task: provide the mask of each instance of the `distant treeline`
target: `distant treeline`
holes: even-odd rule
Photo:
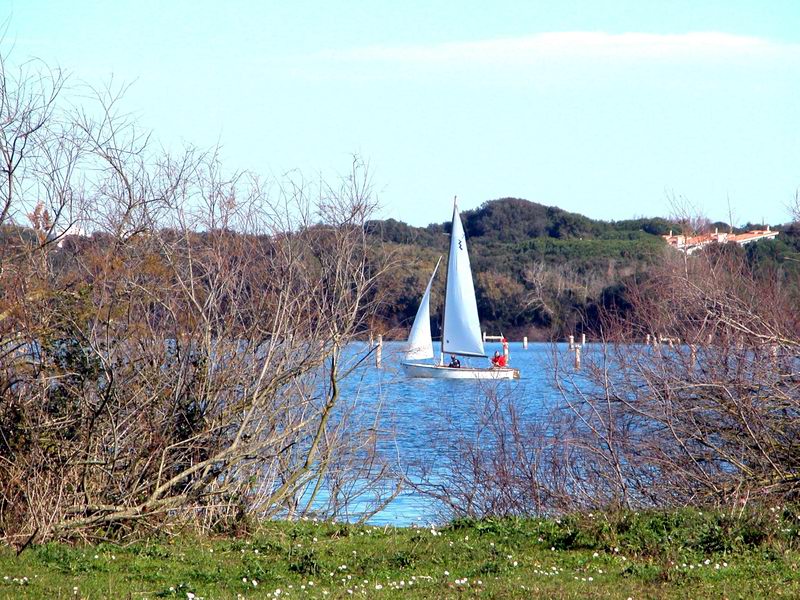
[[[481,323],[487,332],[541,339],[560,338],[575,332],[600,333],[599,315],[606,309],[625,312],[628,303],[625,295],[626,281],[646,277],[651,267],[661,261],[665,252],[674,252],[659,236],[682,229],[682,224],[661,218],[641,218],[614,222],[594,220],[582,215],[516,198],[505,198],[486,202],[477,209],[463,212],[462,218],[468,239]],[[392,219],[367,222],[368,232],[376,247],[393,255],[396,268],[393,276],[384,282],[379,326],[387,334],[402,337],[413,320],[421,293],[438,257],[448,252],[450,221],[417,227]],[[782,232],[778,239],[725,249],[732,252],[740,252],[765,268],[797,270],[800,250],[800,226],[772,226]],[[435,336],[439,326],[444,277],[433,284],[432,325]],[[732,228],[724,222],[706,223],[708,228],[739,232],[759,227],[749,224],[741,228]]]
[[[661,264],[666,253],[676,252],[660,236],[671,231],[682,231],[682,224],[661,218],[642,218],[615,222],[594,220],[582,215],[520,199],[507,198],[485,202],[480,208],[461,213],[468,240],[481,324],[488,333],[543,340],[563,338],[573,333],[599,334],[602,329],[601,316],[610,312],[623,316],[629,308],[626,288],[631,281],[644,281],[654,265]],[[403,338],[413,321],[422,292],[438,258],[448,253],[450,222],[435,223],[424,227],[415,227],[393,219],[365,222],[371,264],[366,268],[377,271],[387,260],[390,266],[372,293],[370,306],[379,306],[364,327],[393,338]],[[724,251],[739,253],[758,268],[778,270],[786,274],[787,285],[797,285],[800,268],[800,224],[772,226],[781,232],[776,239],[757,242],[743,247],[728,245]],[[69,258],[78,248],[104,250],[114,241],[107,233],[95,233],[90,236],[66,236],[50,256],[63,269],[72,269]],[[33,241],[37,234],[29,227],[7,226],[0,230],[0,247],[8,249],[23,240]],[[432,332],[438,336],[446,268],[446,260],[433,286]],[[229,229],[194,233],[199,242],[219,236],[252,238]],[[736,229],[723,222],[706,223],[704,227],[739,232],[761,227],[751,224]],[[259,236],[255,243],[269,246],[271,237]],[[177,233],[164,230],[162,236],[175,237]]]

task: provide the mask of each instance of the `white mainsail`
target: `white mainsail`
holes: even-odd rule
[[[441,256],[426,287],[426,288],[409,335],[405,355],[405,360],[413,360],[431,358],[434,356],[432,339],[430,325],[430,310],[429,310],[431,286],[441,261]]]
[[[481,334],[470,263],[464,231],[455,201],[454,207],[450,249],[447,277],[442,344],[442,353],[486,357]]]

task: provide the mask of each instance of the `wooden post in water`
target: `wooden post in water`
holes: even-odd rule
[[[380,368],[382,359],[382,336],[380,333],[377,337],[376,358],[376,367]]]
[[[482,339],[483,343],[486,343],[486,338],[487,336],[486,331],[483,331],[482,334]]]
[[[582,346],[586,344],[586,334],[584,333],[582,333],[582,338],[581,344]]]
[[[581,347],[582,346],[578,345],[575,348],[575,367],[576,369],[580,369],[581,365]]]
[[[570,334],[569,339],[569,348],[570,350],[574,350],[575,348],[574,340],[574,336]]]
[[[369,347],[371,350],[374,346],[374,339],[373,334],[374,333],[370,332],[369,339]]]
[[[528,340],[527,336],[524,336],[523,339],[523,349],[527,350],[528,348]]]

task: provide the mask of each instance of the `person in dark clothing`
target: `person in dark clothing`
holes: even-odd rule
[[[460,368],[461,364],[459,360],[457,359],[455,355],[451,355],[451,360],[449,365],[447,365],[451,368]]]

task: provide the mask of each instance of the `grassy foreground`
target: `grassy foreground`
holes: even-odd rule
[[[0,548],[0,598],[354,598],[731,598],[800,597],[800,515],[795,508],[779,507],[735,516],[691,510],[646,513],[582,514],[555,520],[521,519],[457,522],[443,529],[402,529],[307,522],[270,522],[247,538],[177,536],[124,545],[73,546],[55,543],[29,548],[18,557],[10,548]]]

